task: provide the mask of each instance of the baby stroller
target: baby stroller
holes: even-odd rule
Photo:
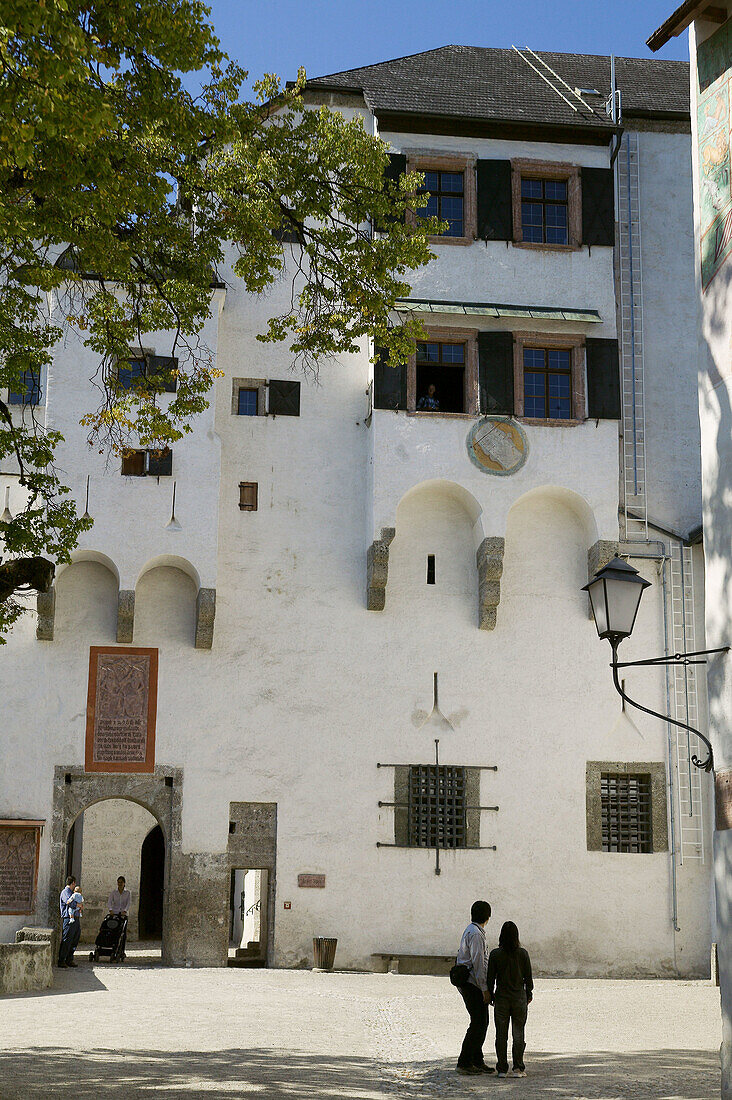
[[[96,962],[102,956],[107,957],[110,962],[122,962],[125,958],[126,935],[128,920],[126,916],[118,914],[109,914],[103,920],[95,942],[95,950],[90,953],[90,960]]]

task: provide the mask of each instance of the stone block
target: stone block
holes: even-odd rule
[[[118,609],[116,642],[121,643],[132,643],[134,630],[135,592],[131,590],[120,590],[118,594]]]
[[[213,641],[216,598],[216,590],[212,588],[200,588],[197,595],[196,608],[195,649],[211,649]]]
[[[619,552],[619,543],[611,540],[598,540],[588,549],[588,582],[590,582],[598,571],[606,566]],[[587,604],[589,619],[593,618],[590,601],[588,596]]]
[[[395,528],[382,528],[380,539],[374,541],[367,551],[367,609],[373,611],[384,611],[385,603],[386,588],[388,577],[389,546],[396,534]]]
[[[8,944],[0,944],[0,995],[38,990],[49,988],[53,982],[51,944],[50,940]]]
[[[15,938],[15,943],[28,942],[51,942],[51,955],[53,960],[57,959],[59,944],[59,929],[55,928],[35,926],[26,926],[16,931]]]
[[[37,595],[37,619],[36,636],[38,640],[45,640],[52,641],[54,637],[55,613],[55,588],[51,587],[47,592],[39,592]]]
[[[485,630],[494,630],[497,620],[497,608],[500,601],[500,581],[503,569],[503,559],[505,548],[505,538],[493,536],[484,538],[480,545],[476,554],[476,562],[478,573],[479,628]]]

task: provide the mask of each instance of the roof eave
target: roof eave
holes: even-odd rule
[[[518,128],[532,134],[555,134],[560,132],[567,138],[572,137],[586,139],[590,137],[598,139],[602,142],[609,141],[611,135],[622,133],[622,127],[598,118],[579,125],[568,122],[547,122],[522,118],[511,119],[484,117],[472,117],[450,114],[398,111],[375,107],[374,112],[379,122],[380,129],[385,131],[391,129],[396,133],[400,128],[410,133],[413,126],[416,132],[446,133],[445,127],[462,125],[472,130],[479,129],[514,130]]]
[[[647,40],[647,44],[651,51],[656,52],[666,44],[673,37],[677,37],[686,30],[696,18],[705,18],[715,22],[720,22],[718,7],[707,0],[685,0],[660,27],[655,30]]]

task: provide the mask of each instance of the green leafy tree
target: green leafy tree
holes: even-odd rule
[[[18,474],[27,498],[22,512],[0,522],[0,637],[23,610],[22,589],[48,590],[56,562],[64,562],[91,521],[80,515],[53,462],[62,436],[45,428],[31,402],[10,405],[3,393],[24,393],[40,375],[69,326],[98,357],[96,407],[83,411],[90,446],[120,454],[132,445],[163,450],[191,430],[218,373],[201,333],[211,306],[212,284],[236,276],[251,293],[260,293],[284,277],[293,280],[287,310],[271,319],[260,340],[287,342],[294,363],[314,372],[322,358],[355,350],[363,336],[373,335],[396,362],[412,348],[419,322],[392,325],[394,301],[409,293],[407,274],[430,260],[427,239],[441,224],[404,213],[423,204],[418,174],[384,186],[387,147],[355,121],[324,108],[303,109],[304,72],[289,90],[270,75],[255,85],[253,101],[241,97],[246,73],[222,53],[202,3],[189,0],[4,0],[0,20],[0,469]],[[167,404],[158,400],[174,369],[121,386],[116,369],[150,331],[170,332],[170,355],[177,358],[175,397]],[[198,94],[187,91],[184,76],[200,72]]]

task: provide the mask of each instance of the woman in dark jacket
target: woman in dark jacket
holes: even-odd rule
[[[528,1005],[533,997],[533,982],[530,958],[527,951],[520,945],[518,929],[515,923],[508,921],[503,924],[499,938],[499,947],[490,952],[488,963],[487,984],[490,1003],[494,1003],[495,1041],[498,1077],[506,1077],[508,1073],[507,1045],[509,1021],[512,1025],[512,1059],[514,1076],[526,1077],[524,1062],[525,1041],[524,1036]]]

